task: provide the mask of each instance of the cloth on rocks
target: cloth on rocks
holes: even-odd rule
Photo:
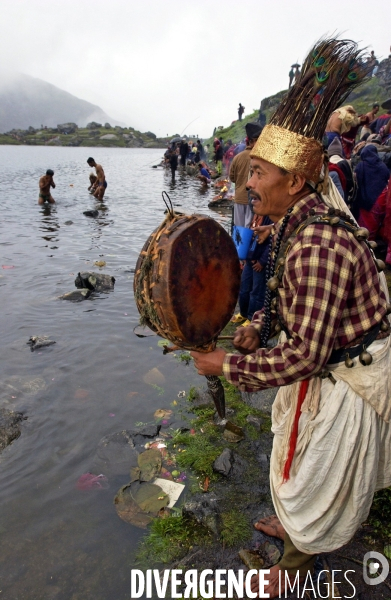
[[[361,161],[356,168],[356,174],[358,186],[357,197],[355,203],[355,212],[359,209],[371,210],[378,197],[385,188],[390,177],[389,170],[379,157],[377,149],[374,145],[368,145],[363,148],[360,155]]]

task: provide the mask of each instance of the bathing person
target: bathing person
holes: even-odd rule
[[[55,184],[53,180],[54,170],[48,169],[45,175],[42,176],[39,181],[39,191],[40,189],[39,195],[38,204],[42,205],[47,202],[54,205],[55,201],[51,195],[50,187],[55,188]]]

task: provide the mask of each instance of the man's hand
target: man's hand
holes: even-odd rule
[[[195,366],[197,370],[199,375],[216,375],[218,376],[223,374],[222,365],[223,367],[223,361],[226,354],[226,351],[220,348],[217,348],[213,351],[208,353],[204,353],[193,351],[189,353],[193,357]]]
[[[260,261],[253,261],[252,266],[253,270],[257,272],[261,272],[263,270],[263,266],[258,262]]]
[[[248,354],[253,353],[259,348],[260,344],[260,340],[257,329],[251,325],[246,327],[241,327],[237,329],[233,340],[233,344],[237,350],[239,350],[243,354]]]
[[[273,226],[272,224],[270,225],[263,225],[256,227],[253,229],[254,233],[258,234],[257,237],[257,243],[260,244],[264,242],[269,236],[271,232]]]

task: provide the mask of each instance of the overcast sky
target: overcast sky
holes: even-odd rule
[[[303,0],[204,0],[0,0],[1,19],[0,56],[7,67],[47,81],[79,97],[98,105],[112,117],[142,131],[150,130],[160,136],[182,133],[204,137],[211,135],[214,126],[227,125],[237,118],[238,102],[243,103],[247,113],[259,108],[260,99],[287,87],[289,66],[296,61],[301,63],[311,45],[325,33],[340,32],[374,50],[379,59],[390,55],[391,35],[389,25],[391,0],[377,0],[372,4],[367,0],[314,2]]]

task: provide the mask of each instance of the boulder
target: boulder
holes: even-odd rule
[[[155,139],[156,139],[156,135],[153,133],[149,131],[144,134],[144,135],[150,138]]]
[[[88,210],[83,212],[83,215],[94,218],[96,218],[100,215],[99,214],[98,210]]]
[[[57,127],[59,133],[66,134],[71,134],[76,132],[78,128],[77,124],[76,123],[68,122],[70,123],[58,124]]]
[[[110,290],[114,289],[115,279],[114,277],[109,275],[92,272],[85,272],[81,273],[79,272],[75,280],[75,286],[80,289],[86,288],[92,291],[101,291]]]
[[[111,127],[110,123],[106,122],[104,125],[104,128],[109,129],[111,129]]]
[[[18,412],[8,411],[2,408],[0,410],[0,451],[10,444],[11,442],[19,437],[21,433],[20,429],[20,425],[21,421],[27,418],[23,416],[23,414]]]
[[[107,140],[111,140],[118,139],[118,136],[114,134],[107,134],[100,136],[100,139]]]
[[[225,476],[228,476],[231,470],[233,462],[232,456],[232,452],[229,448],[225,448],[219,457],[214,461],[213,466],[213,470]]]
[[[91,290],[86,288],[82,288],[84,289],[80,289],[69,292],[59,297],[59,299],[67,300],[69,301],[76,302],[80,302],[88,298],[91,294]]]
[[[186,502],[184,505],[182,510],[183,514],[193,519],[198,523],[206,527],[215,534],[219,536],[219,514],[218,499],[216,495],[213,493],[195,494],[192,498],[192,500]]]
[[[102,124],[93,121],[89,123],[86,126],[87,129],[96,129],[102,127]]]
[[[101,439],[98,445],[94,462],[94,469],[107,475],[124,475],[129,474],[131,468],[138,466],[138,458],[139,454],[135,448],[131,432],[126,430],[107,435]]]

